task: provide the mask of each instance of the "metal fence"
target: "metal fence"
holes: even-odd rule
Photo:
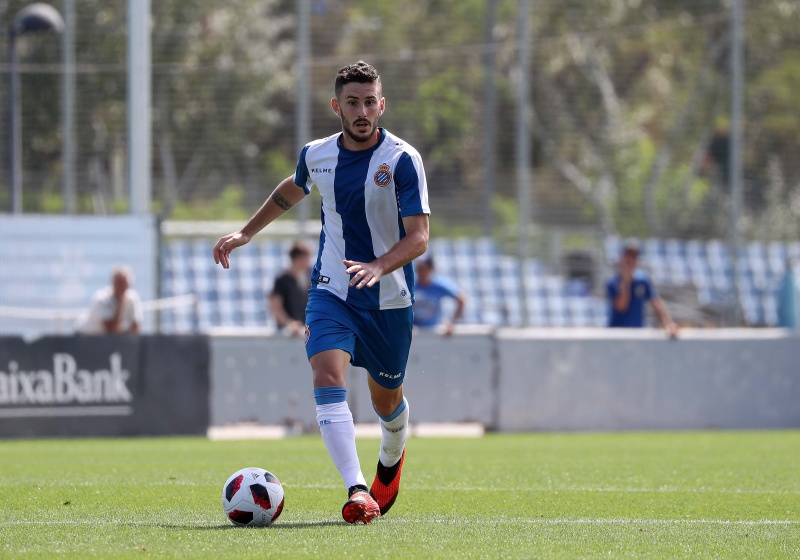
[[[238,0],[221,5],[204,0],[166,0],[152,3],[153,208],[169,219],[194,212],[248,214],[279,179],[292,171],[299,144],[336,131],[339,124],[329,108],[334,73],[342,64],[365,58],[382,73],[387,110],[382,123],[420,149],[426,161],[437,228],[483,233],[488,226],[497,234],[518,221],[517,124],[525,119],[530,126],[530,215],[535,227],[587,226],[611,232],[657,236],[718,237],[727,235],[732,78],[731,61],[733,2],[666,0],[576,2],[503,0],[431,2],[410,8],[401,4],[332,0],[294,2]],[[73,45],[47,35],[18,35],[22,95],[24,206],[26,212],[64,210],[61,139],[65,112],[73,114],[77,213],[113,213],[127,210],[126,156],[127,150],[126,32],[125,3],[90,0],[53,2],[74,25]],[[800,64],[797,3],[766,0],[747,3],[744,15],[744,203],[741,231],[752,238],[797,238],[800,173],[797,100],[792,93]],[[64,48],[74,53],[75,105],[62,106]],[[298,87],[310,89],[310,138],[298,138]],[[0,17],[5,28],[29,1],[0,1]],[[308,49],[298,49],[299,7],[307,3]],[[516,94],[522,76],[528,76],[529,105],[521,108]],[[3,208],[9,208],[6,156],[0,176]],[[520,67],[520,45],[529,47],[530,71]],[[1,64],[4,106],[10,66]],[[529,3],[530,20],[520,26],[519,13]],[[521,41],[521,29],[530,31],[529,42]],[[298,51],[309,56],[299,65]]]
[[[336,131],[340,125],[330,109],[333,76],[341,65],[363,58],[379,68],[388,105],[382,123],[422,152],[429,181],[434,236],[491,236],[503,251],[530,253],[559,269],[566,254],[580,249],[602,255],[601,239],[610,235],[650,238],[791,241],[800,240],[800,101],[796,94],[800,65],[800,4],[783,0],[641,0],[633,3],[616,0],[453,0],[415,4],[356,0],[230,0],[160,0],[151,4],[152,90],[152,210],[165,219],[246,219],[280,179],[293,172],[299,145]],[[23,212],[123,213],[130,210],[128,134],[132,121],[149,115],[128,115],[128,37],[125,1],[63,0],[52,4],[64,14],[66,29],[61,35],[16,33],[14,46],[19,60]],[[0,140],[0,210],[11,210],[7,135]],[[0,63],[2,131],[7,130],[11,63]],[[29,1],[0,0],[0,24],[7,30]],[[312,199],[296,209],[300,218],[311,217],[316,203]]]

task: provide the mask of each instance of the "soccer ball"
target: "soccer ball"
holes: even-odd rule
[[[265,527],[271,525],[281,514],[284,503],[284,490],[279,480],[271,473],[261,468],[249,467],[240,470],[231,475],[225,483],[222,489],[222,506],[226,516],[235,526]]]

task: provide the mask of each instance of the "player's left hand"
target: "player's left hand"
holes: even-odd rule
[[[352,275],[349,286],[357,289],[361,289],[365,287],[372,287],[379,281],[382,275],[382,269],[374,263],[365,263],[349,260],[343,260],[343,264],[347,267],[346,272]]]

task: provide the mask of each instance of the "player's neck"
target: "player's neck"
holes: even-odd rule
[[[356,141],[349,136],[347,132],[343,130],[339,138],[339,144],[344,148],[351,151],[362,151],[367,150],[375,146],[379,143],[381,136],[381,128],[376,128],[376,129],[369,139],[362,142]]]

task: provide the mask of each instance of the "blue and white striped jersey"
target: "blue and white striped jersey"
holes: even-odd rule
[[[373,288],[354,289],[347,286],[351,278],[342,262],[346,259],[361,262],[370,262],[389,251],[405,234],[402,217],[430,213],[425,175],[421,157],[415,149],[383,128],[379,128],[380,141],[369,150],[353,151],[344,148],[337,142],[341,133],[308,143],[301,152],[293,181],[308,194],[316,186],[322,197],[321,219],[322,223],[318,257],[312,273],[312,289],[325,289],[357,307],[372,309],[388,309],[408,307],[413,303],[414,272],[411,263],[383,277]]]

